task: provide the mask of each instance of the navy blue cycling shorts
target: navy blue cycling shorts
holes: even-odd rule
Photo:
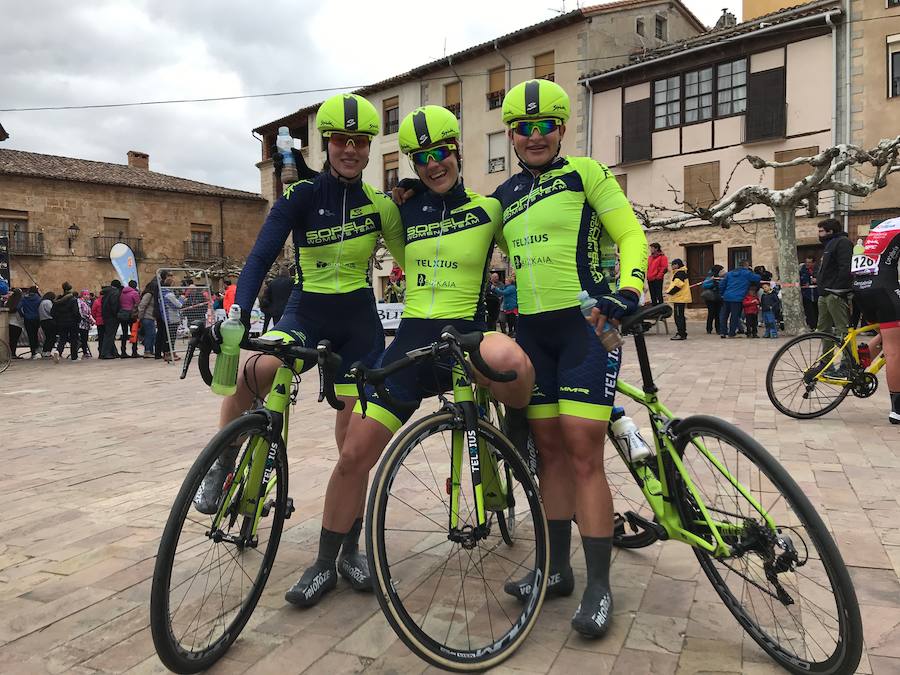
[[[401,402],[419,405],[423,399],[450,390],[452,386],[450,361],[441,362],[424,362],[412,365],[399,371],[386,380],[385,387],[394,399]],[[462,333],[486,330],[485,323],[464,319],[428,319],[406,318],[401,320],[395,338],[378,360],[375,367],[382,367],[401,359],[411,350],[426,346],[438,340],[444,327],[451,325]],[[366,414],[381,423],[394,433],[410,418],[414,410],[401,409],[379,398],[372,387],[367,387],[366,392],[368,403]],[[361,405],[357,402],[354,412],[361,412]]]
[[[621,349],[607,352],[578,306],[531,315],[519,315],[516,340],[531,360],[535,371],[535,386],[527,411],[528,419],[542,419],[566,415],[608,422],[614,399],[621,358]]]
[[[384,350],[385,341],[383,329],[377,313],[372,289],[363,288],[348,293],[336,294],[314,293],[295,289],[288,300],[282,317],[267,335],[278,334],[285,338],[285,342],[295,342],[312,349],[322,340],[329,340],[333,351],[342,357],[342,372],[335,376],[335,392],[342,396],[356,396],[357,392],[355,382],[347,372],[355,362],[360,361],[371,368]],[[302,363],[301,373],[315,366],[315,362]]]

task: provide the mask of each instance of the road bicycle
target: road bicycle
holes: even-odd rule
[[[12,353],[8,344],[4,340],[0,339],[0,373],[4,372],[9,366],[12,359]]]
[[[690,544],[701,567],[716,592],[747,634],[782,667],[793,673],[853,673],[860,660],[863,642],[862,625],[856,596],[848,570],[825,524],[800,488],[779,463],[749,435],[721,419],[699,414],[679,419],[659,400],[644,336],[652,320],[671,315],[671,307],[660,305],[644,309],[622,321],[621,332],[632,335],[643,384],[639,388],[619,379],[617,391],[648,410],[655,453],[643,461],[629,462],[628,449],[614,444],[616,451],[605,458],[607,476],[617,510],[614,542],[620,547],[641,548],[661,539]]]
[[[341,360],[324,340],[314,350],[265,336],[248,342],[246,350],[277,357],[282,361],[264,403],[223,427],[209,442],[190,469],[174,501],[159,546],[152,582],[150,605],[150,625],[156,651],[165,666],[178,673],[196,673],[209,667],[224,655],[248,621],[260,597],[273,565],[284,522],[295,509],[288,493],[288,469],[286,449],[291,405],[297,402],[302,362],[316,362],[319,372],[319,402],[325,398],[334,409],[344,408],[334,391],[334,373],[340,369]],[[232,448],[240,448],[232,471],[225,479],[217,513],[206,517],[193,509],[193,498],[214,461]],[[202,325],[194,325],[181,374],[184,379],[196,347],[201,346],[199,362],[201,375],[208,386],[212,382],[208,344],[202,342]],[[256,354],[244,363],[245,374],[255,366]]]
[[[771,403],[783,414],[798,419],[811,419],[824,415],[833,410],[851,393],[858,398],[866,398],[874,394],[878,386],[877,373],[886,365],[883,351],[866,366],[860,361],[858,336],[878,329],[878,323],[856,329],[850,329],[843,341],[829,333],[815,332],[797,336],[783,345],[773,356],[766,373],[766,390]]]
[[[505,434],[504,410],[485,388],[474,384],[472,364],[489,379],[508,382],[516,373],[498,373],[486,366],[478,351],[482,333],[461,334],[448,325],[436,342],[408,352],[406,356],[380,369],[353,368],[359,384],[359,398],[364,414],[368,403],[365,383],[372,386],[380,399],[400,408],[408,404],[393,399],[383,383],[392,373],[416,365],[451,371],[452,397],[439,393],[440,410],[411,423],[392,441],[378,468],[369,494],[366,525],[367,551],[378,603],[398,637],[419,657],[438,667],[458,671],[480,671],[500,664],[524,642],[536,622],[545,595],[548,560],[547,524],[532,469]],[[503,592],[503,584],[529,574],[534,580],[523,603]]]

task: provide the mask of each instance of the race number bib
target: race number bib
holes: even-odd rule
[[[851,274],[856,275],[868,275],[877,274],[878,270],[878,256],[873,257],[865,254],[857,254],[852,257],[851,266]]]

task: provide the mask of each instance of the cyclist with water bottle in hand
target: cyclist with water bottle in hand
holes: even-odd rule
[[[358,360],[371,366],[384,349],[384,336],[368,277],[368,263],[380,231],[395,259],[403,265],[402,235],[398,209],[391,199],[362,181],[362,173],[369,160],[370,140],[379,132],[380,122],[374,106],[361,96],[350,94],[331,97],[317,109],[317,127],[327,141],[327,167],[319,174],[288,185],[268,215],[238,281],[235,303],[241,307],[244,324],[249,329],[250,310],[269,268],[279,256],[289,235],[293,235],[297,272],[294,287],[280,320],[267,335],[311,347],[326,338],[343,360],[345,372],[337,375],[335,390],[346,406],[336,414],[335,437],[340,451],[357,391],[346,370]],[[319,554],[328,556],[331,566],[318,578],[303,577],[287,592],[286,600],[305,607],[316,600],[315,587],[336,582],[337,571],[359,590],[371,590],[365,556],[357,550],[364,506],[362,497],[348,507],[353,514],[349,524],[338,532],[322,528]],[[223,400],[219,424],[223,426],[251,407],[255,396],[268,391],[281,360],[270,356],[253,356],[239,371],[236,394]],[[226,475],[232,470],[239,449],[215,462],[194,499],[196,509],[204,513],[216,513]],[[218,324],[208,332],[214,343],[222,343]],[[306,363],[304,370],[316,364]]]
[[[587,584],[571,625],[584,636],[599,637],[607,632],[613,611],[609,574],[613,527],[613,503],[604,471],[603,449],[620,363],[620,349],[606,350],[597,336],[638,308],[647,270],[648,248],[646,237],[618,183],[606,167],[587,157],[559,157],[570,109],[569,97],[559,85],[547,80],[530,80],[513,87],[503,100],[502,117],[523,170],[502,184],[494,194],[503,207],[503,233],[516,274],[519,304],[518,342],[534,364],[536,383],[527,413],[538,451],[540,487],[549,523],[550,557],[548,596],[572,594],[574,579],[569,559],[572,519],[577,516],[587,567]],[[611,239],[620,249],[620,290],[613,292],[601,270],[601,242]],[[532,578],[508,583],[505,591],[520,598],[527,596]],[[578,298],[582,290],[598,301],[587,321],[583,317]]]

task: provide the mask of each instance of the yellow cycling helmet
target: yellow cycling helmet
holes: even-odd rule
[[[551,118],[559,119],[564,125],[570,116],[570,102],[569,97],[563,88],[554,82],[544,79],[528,80],[515,86],[505,95],[502,106],[502,119],[504,124],[509,125],[515,121],[532,119]]]
[[[416,109],[406,116],[400,124],[398,137],[400,149],[405,155],[417,150],[447,139],[458,139],[460,135],[459,123],[454,113],[443,107],[435,105],[426,105]]]
[[[380,122],[378,114],[374,106],[367,99],[355,94],[340,94],[329,98],[320,105],[317,112],[317,127],[320,133],[327,134],[334,132],[350,134],[365,134],[371,136],[378,135],[380,128]]]

